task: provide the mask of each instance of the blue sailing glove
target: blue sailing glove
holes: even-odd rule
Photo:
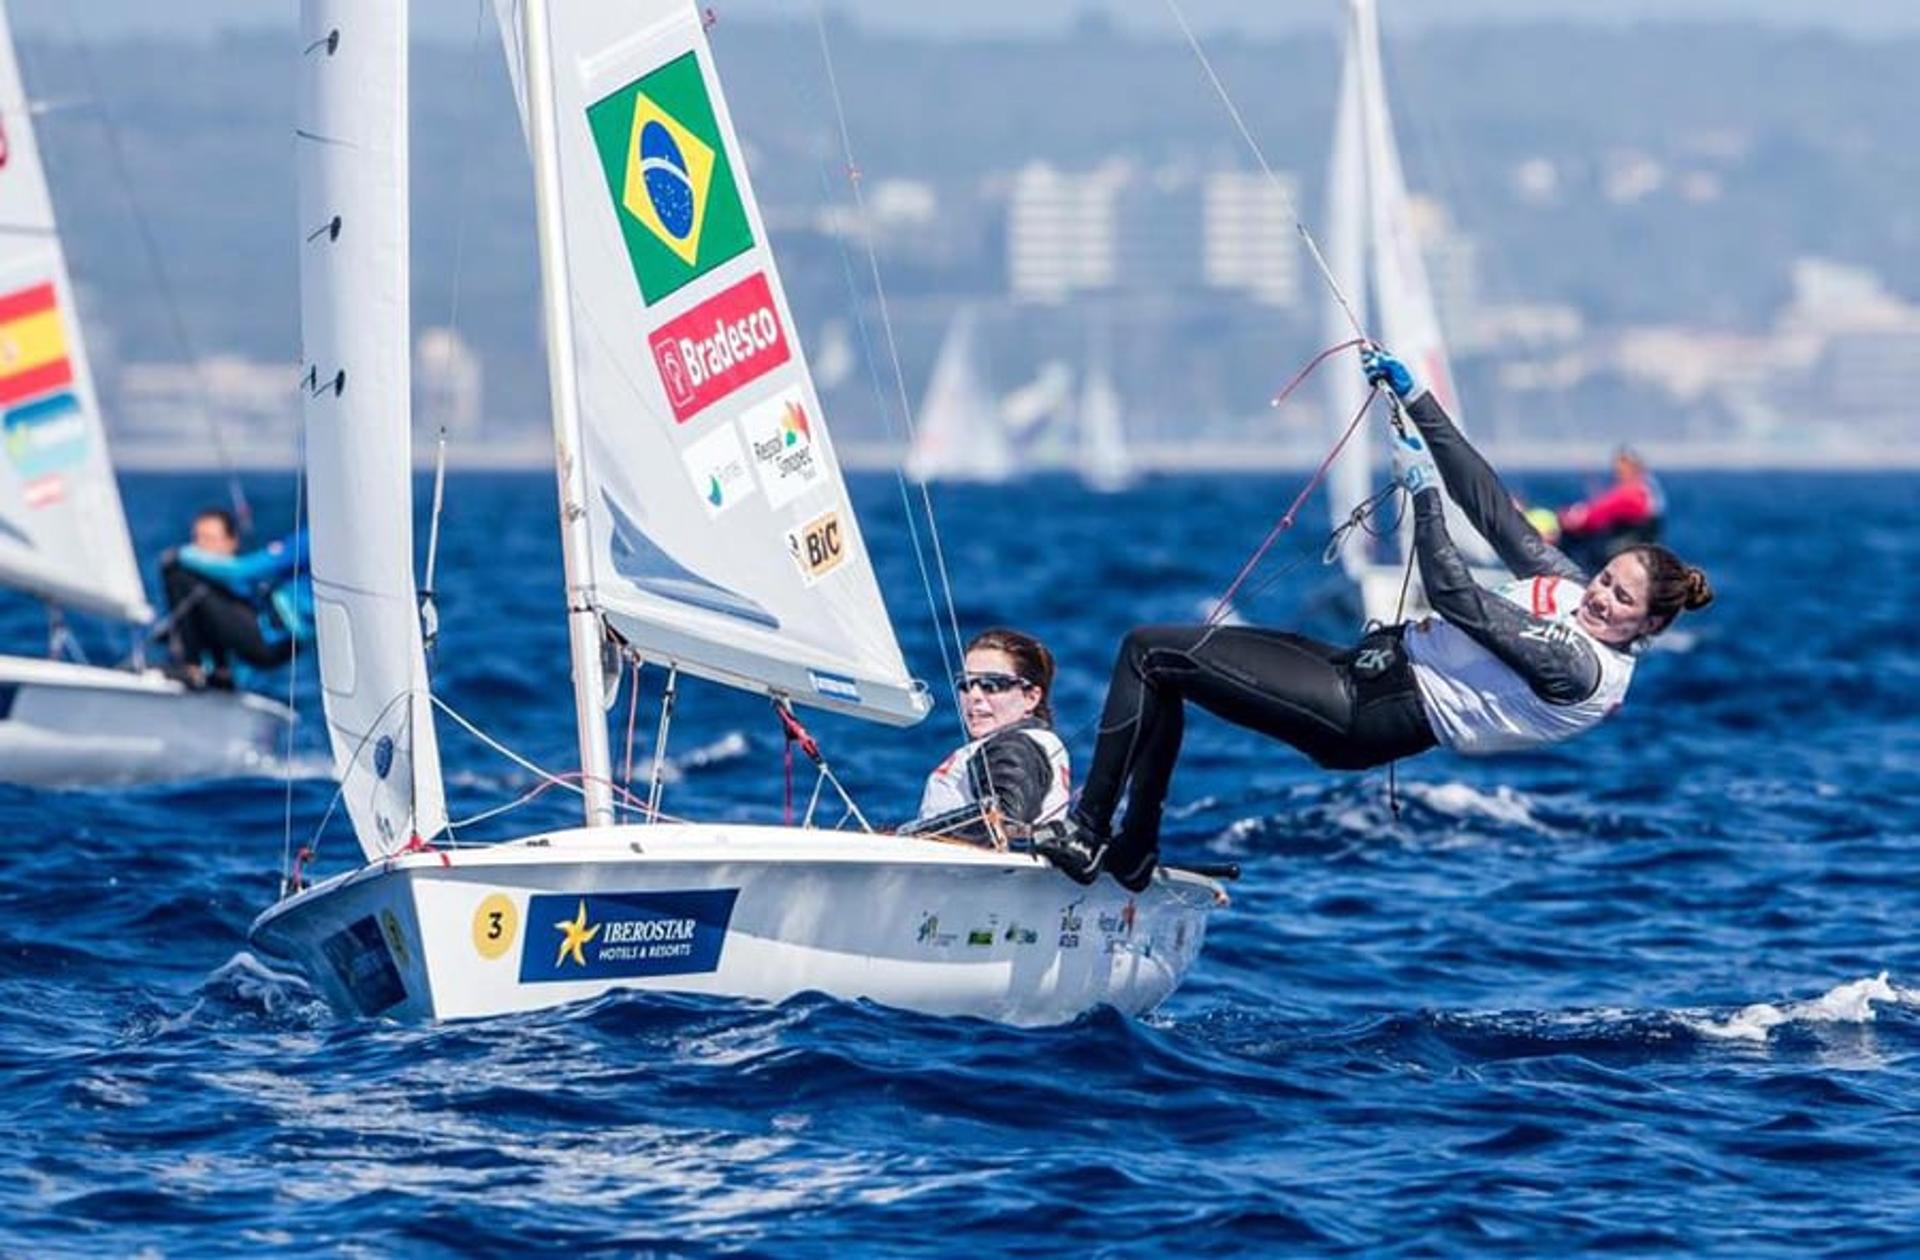
[[[1438,488],[1441,484],[1439,473],[1429,447],[1419,433],[1410,429],[1403,432],[1399,426],[1390,426],[1392,466],[1395,478],[1411,494],[1417,494],[1424,490]]]
[[[1361,350],[1361,362],[1367,381],[1376,387],[1383,386],[1389,388],[1403,401],[1410,400],[1420,392],[1421,387],[1410,368],[1402,361],[1379,346],[1369,345]]]

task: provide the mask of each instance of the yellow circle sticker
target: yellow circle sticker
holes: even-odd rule
[[[494,893],[485,898],[476,909],[472,923],[472,940],[477,952],[485,959],[499,959],[510,949],[516,937],[518,928],[518,909],[506,894]]]

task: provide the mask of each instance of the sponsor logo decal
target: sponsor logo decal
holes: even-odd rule
[[[967,935],[967,946],[972,947],[989,947],[994,943],[995,933],[990,928],[982,929],[977,928],[969,931]]]
[[[403,969],[411,966],[410,953],[406,936],[398,919],[393,910],[389,908],[382,910],[380,918],[384,934],[394,956]]]
[[[683,454],[682,459],[695,490],[710,518],[715,518],[755,492],[755,483],[736,429],[732,424],[725,424],[689,446]]]
[[[1078,948],[1081,943],[1081,933],[1083,929],[1083,918],[1080,911],[1084,898],[1073,901],[1063,908],[1059,922],[1058,946],[1063,949]]]
[[[858,703],[861,697],[858,685],[854,680],[810,670],[809,675],[814,688],[819,694]]]
[[[643,301],[650,305],[752,247],[752,232],[696,54],[690,51],[589,106],[586,115],[628,255]]]
[[[1029,945],[1037,942],[1037,931],[1019,924],[1010,922],[1003,935],[1003,940],[1020,945]]]
[[[64,495],[64,479],[58,475],[82,462],[90,449],[85,421],[74,389],[74,374],[63,317],[52,282],[44,282],[0,296],[0,407],[6,456],[28,483],[27,500],[32,507],[58,502]]]
[[[765,275],[756,273],[705,300],[652,332],[648,340],[674,418],[681,423],[789,360],[792,354]]]
[[[932,913],[925,913],[922,918],[916,932],[916,943],[945,949],[951,946],[956,938],[955,933],[944,933],[940,931],[938,916]]]
[[[527,909],[529,928],[521,956],[519,979],[524,983],[700,973],[717,970],[738,889],[608,894],[543,894],[530,897]]]
[[[744,411],[740,420],[761,482],[773,507],[785,507],[804,492],[822,481],[823,473],[815,438],[815,424],[809,414],[802,390],[795,385]]]
[[[788,532],[786,538],[788,549],[799,569],[806,585],[811,586],[841,565],[846,557],[846,537],[837,510],[829,510],[796,529]]]

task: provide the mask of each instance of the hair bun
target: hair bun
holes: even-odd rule
[[[1689,566],[1686,573],[1686,589],[1684,606],[1687,611],[1699,610],[1711,604],[1715,597],[1709,581],[1704,571],[1697,567]]]

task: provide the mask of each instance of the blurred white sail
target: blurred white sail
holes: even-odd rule
[[[945,336],[917,416],[915,440],[906,462],[906,475],[915,482],[946,481],[1000,482],[1013,474],[1013,457],[997,399],[986,383],[979,363],[976,311],[970,306],[957,311]]]
[[[0,584],[66,607],[137,624],[151,619],[109,456],[71,284],[5,11],[0,7],[0,425],[5,458],[0,458]]]

